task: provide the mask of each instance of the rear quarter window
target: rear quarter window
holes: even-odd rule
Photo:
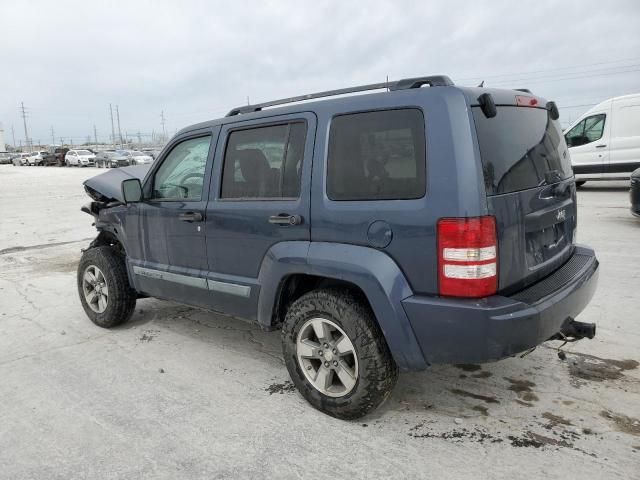
[[[418,108],[366,112],[335,116],[330,127],[327,175],[327,194],[330,199],[339,201],[356,200],[393,200],[422,198],[426,193],[425,138],[424,116]]]

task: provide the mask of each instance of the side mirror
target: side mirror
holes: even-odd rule
[[[140,180],[136,178],[130,178],[122,181],[121,185],[122,191],[122,195],[125,203],[136,203],[142,201],[142,188]]]

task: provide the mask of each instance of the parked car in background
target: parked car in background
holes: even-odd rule
[[[640,167],[640,93],[610,99],[598,104],[580,117],[566,130],[565,137],[569,150],[573,169],[578,186],[593,180],[625,180],[630,178],[630,173]]]
[[[100,152],[96,156],[96,166],[100,168],[106,167],[107,168],[113,168],[127,166],[129,165],[129,158],[116,151],[109,150]]]
[[[129,150],[117,150],[116,152],[126,157],[129,162],[129,165],[140,165],[149,164],[153,163],[153,158],[149,155],[139,151]]]
[[[11,162],[12,155],[8,152],[0,152],[0,164],[10,164]]]
[[[25,164],[26,156],[27,158],[30,154],[28,153],[19,153],[14,156],[13,156],[11,160],[14,166],[24,166]]]
[[[24,164],[28,166],[43,166],[43,156],[48,153],[45,151],[37,151],[29,153],[25,158]]]
[[[90,151],[85,149],[80,149],[78,150],[70,150],[66,153],[65,158],[65,162],[67,166],[95,166],[95,161],[96,155]]]
[[[630,179],[631,181],[630,190],[631,212],[636,216],[640,217],[640,167],[631,173]]]
[[[387,399],[400,371],[420,370],[434,364],[489,362],[527,351],[550,339],[594,338],[596,326],[575,320],[595,294],[599,264],[592,248],[576,244],[577,206],[575,182],[555,103],[522,91],[457,87],[447,77],[434,76],[349,88],[352,93],[379,89],[385,92],[338,98],[345,89],[238,107],[223,118],[185,128],[174,137],[154,164],[109,171],[85,181],[85,191],[95,200],[82,208],[93,217],[99,235],[83,253],[76,274],[79,298],[88,317],[100,327],[113,327],[130,319],[140,295],[162,298],[256,321],[266,330],[280,328],[284,362],[296,387],[314,407],[341,419],[359,418]],[[324,100],[294,105],[300,98]]]
[[[49,152],[46,153],[43,158],[43,164],[46,166],[65,166],[65,156],[69,149],[62,147],[50,147]]]

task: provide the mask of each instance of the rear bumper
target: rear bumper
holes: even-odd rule
[[[587,305],[595,293],[598,276],[598,262],[592,249],[578,245],[568,262],[546,278],[511,297],[495,296],[479,299],[460,299],[420,296],[410,296],[402,302],[426,361],[431,364],[483,362],[497,360],[525,351],[542,343],[558,332],[566,321],[577,316]]]

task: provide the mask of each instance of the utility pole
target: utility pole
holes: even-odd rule
[[[139,130],[138,130],[137,134],[138,142],[139,146],[142,142],[141,137],[141,134]]]
[[[29,140],[27,127],[26,118],[27,115],[25,109],[24,104],[25,103],[21,102],[21,115],[23,119],[24,128],[25,136],[25,140],[27,147],[31,153],[31,148],[29,148],[30,143]]]
[[[55,127],[51,126],[52,145],[53,147],[55,144],[55,137],[54,128]]]
[[[13,144],[14,150],[16,147],[15,136],[15,132],[13,124],[12,123],[11,129],[13,142],[12,146]]]
[[[96,125],[94,123],[93,127],[94,135],[94,141],[96,145],[98,144],[97,135]]]
[[[166,119],[164,115],[164,111],[162,109],[161,113],[160,118],[161,116],[161,123],[163,131],[163,140],[165,143],[167,139],[166,136],[166,132],[165,127]]]
[[[112,143],[115,148],[115,131],[114,126],[113,111],[112,106],[113,105],[109,104],[110,112],[111,123],[112,137]]]
[[[122,136],[120,122],[119,111],[119,107],[120,106],[116,105],[116,113],[118,129],[119,136],[119,140],[121,148],[122,148]]]

